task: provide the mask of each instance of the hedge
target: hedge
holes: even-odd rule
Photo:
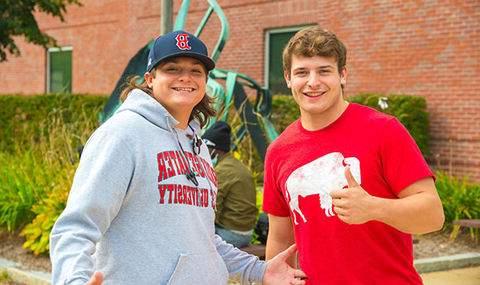
[[[40,136],[48,136],[48,129],[44,125],[48,116],[60,115],[66,124],[75,123],[81,125],[83,123],[78,121],[86,119],[97,122],[99,113],[109,98],[105,96],[85,95],[55,94],[47,95],[25,96],[19,95],[4,95],[0,96],[0,105],[2,109],[0,113],[0,151],[5,152],[12,153],[16,147],[23,146],[37,142]]]

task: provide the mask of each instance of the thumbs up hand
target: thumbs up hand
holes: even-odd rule
[[[348,186],[347,188],[336,190],[330,193],[333,202],[334,210],[338,217],[340,219],[344,222],[350,224],[362,224],[373,219],[372,210],[374,210],[373,203],[375,198],[366,192],[357,182],[351,172],[350,167],[345,167],[345,176]]]

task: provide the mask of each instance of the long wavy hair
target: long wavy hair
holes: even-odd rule
[[[212,105],[214,100],[205,93],[204,96],[200,102],[194,107],[189,117],[189,121],[196,120],[200,123],[201,127],[205,126],[210,118],[211,117],[215,116],[216,113]],[[153,90],[148,86],[146,81],[144,81],[142,77],[138,76],[132,76],[127,79],[125,86],[122,91],[120,97],[120,99],[123,103],[133,89],[139,89],[143,91],[153,97]],[[151,72],[154,77],[156,73],[156,67]]]

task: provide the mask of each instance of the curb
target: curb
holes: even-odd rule
[[[19,264],[6,259],[0,258],[0,273],[5,271],[13,281],[29,285],[50,285],[51,276],[49,273],[37,271],[29,270],[22,269]]]
[[[414,261],[414,265],[419,273],[426,273],[438,271],[442,271],[455,269],[474,266],[480,265],[480,253],[466,253],[462,254],[458,254],[449,256],[445,256],[430,258],[419,259]]]
[[[480,265],[480,253],[466,253],[454,255],[430,258],[418,259],[413,262],[416,269],[420,274],[425,273],[450,270]],[[19,264],[6,259],[0,258],[0,272],[7,272],[9,276],[13,281],[30,285],[50,285],[51,275],[50,273],[22,269]]]

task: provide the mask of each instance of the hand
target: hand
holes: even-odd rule
[[[276,285],[280,284],[297,285],[301,285],[305,284],[306,274],[302,271],[298,269],[295,269],[288,265],[287,260],[296,250],[296,245],[294,244],[267,262],[267,265],[263,279],[263,284],[267,285],[269,284]]]
[[[96,271],[88,282],[87,285],[101,285],[103,282],[103,274],[100,272]]]
[[[345,167],[345,176],[347,181],[348,187],[344,189],[332,191],[330,194],[331,195],[335,213],[336,213],[339,219],[348,224],[362,224],[371,220],[373,220],[372,211],[372,203],[375,198],[366,192],[357,182],[351,172],[349,167]]]

